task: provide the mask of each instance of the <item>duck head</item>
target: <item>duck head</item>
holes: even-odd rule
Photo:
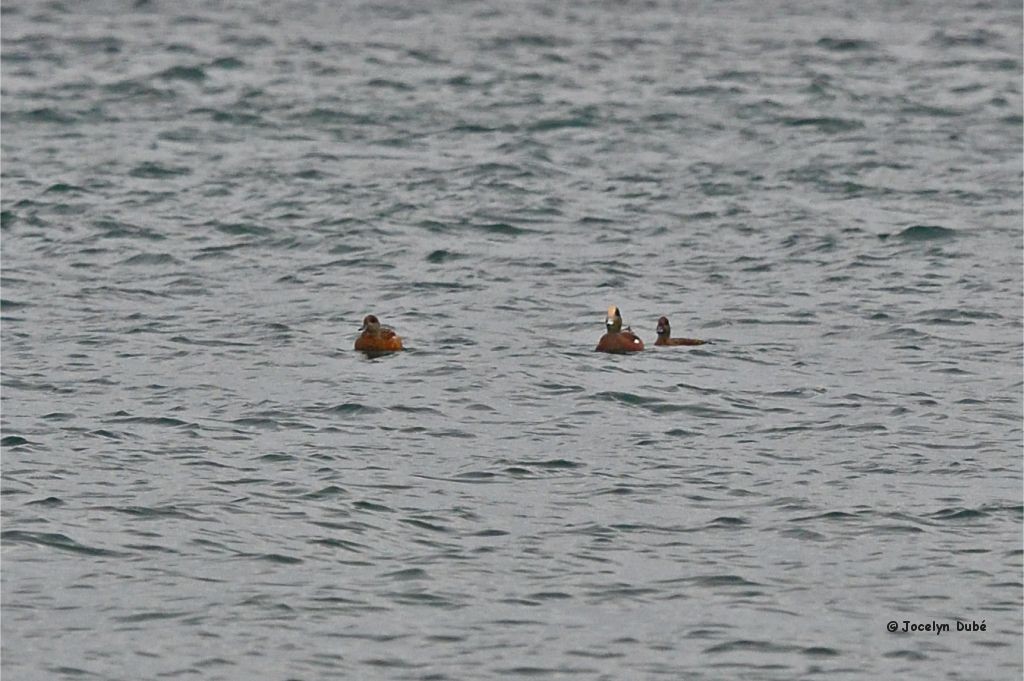
[[[621,331],[622,325],[622,318],[619,309],[615,306],[609,306],[605,322],[607,331],[609,333],[617,333]]]
[[[363,332],[368,332],[371,334],[377,334],[380,330],[380,323],[377,317],[373,315],[367,315],[364,319],[362,325],[359,330]]]

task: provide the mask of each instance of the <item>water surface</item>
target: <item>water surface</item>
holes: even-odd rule
[[[1021,5],[1013,2],[762,2],[415,3],[39,3],[3,2],[2,86],[3,672],[19,679],[911,678],[1020,679],[1022,669]],[[658,316],[711,345],[609,357],[592,352],[612,303],[651,347]],[[370,312],[398,328],[410,351],[370,361],[350,350],[361,318]],[[950,633],[888,633],[888,621],[952,624]],[[956,621],[986,623],[986,632],[956,632]]]

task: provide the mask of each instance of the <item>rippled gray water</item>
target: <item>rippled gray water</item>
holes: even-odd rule
[[[11,679],[925,678],[1018,680],[1022,674],[1022,184],[1021,7],[1019,2],[606,2],[574,3],[90,2],[2,3],[2,341],[3,403],[2,670]],[[350,350],[361,318],[371,312],[398,328],[410,351],[371,361]],[[635,357],[593,353],[611,303],[650,345]],[[665,313],[677,334],[712,340],[700,348],[653,348],[655,319]],[[887,632],[888,621],[950,624],[951,632]],[[985,622],[985,631],[957,632],[956,622]]]

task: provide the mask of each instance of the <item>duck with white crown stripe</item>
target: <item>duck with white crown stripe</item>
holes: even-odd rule
[[[630,328],[622,329],[622,318],[618,306],[609,306],[605,322],[607,331],[601,338],[595,350],[599,352],[618,353],[624,353],[635,352],[644,350],[644,342],[632,332]]]

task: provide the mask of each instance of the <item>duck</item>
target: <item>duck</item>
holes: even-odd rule
[[[618,307],[613,305],[608,308],[605,322],[607,331],[600,339],[595,351],[613,353],[624,353],[640,351],[644,350],[644,343],[638,336],[633,333],[629,327],[622,329],[622,317]]]
[[[670,338],[671,330],[669,321],[667,317],[663,316],[658,319],[656,330],[657,334],[656,346],[693,346],[706,344],[707,341],[689,338]]]
[[[404,349],[401,339],[392,328],[382,325],[376,316],[371,314],[366,316],[360,329],[362,333],[356,340],[354,346],[354,350],[370,353],[382,353],[400,351]]]

